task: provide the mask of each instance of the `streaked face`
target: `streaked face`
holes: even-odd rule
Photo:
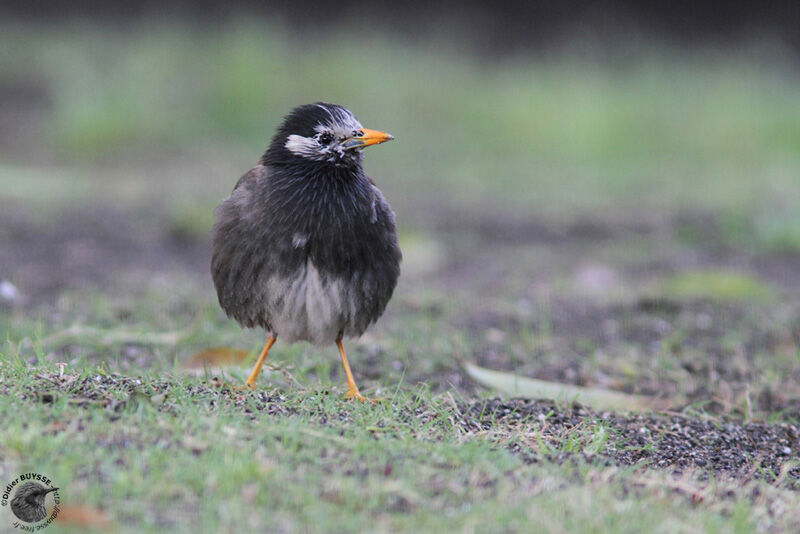
[[[295,155],[313,161],[327,162],[336,165],[351,165],[361,161],[361,148],[393,139],[390,135],[377,131],[365,129],[351,112],[339,106],[316,104],[315,114],[317,118],[311,132],[301,133],[291,133],[286,137],[285,148]]]

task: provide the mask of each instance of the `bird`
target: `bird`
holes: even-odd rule
[[[402,257],[394,212],[380,190],[362,168],[362,149],[394,139],[389,133],[364,128],[353,113],[340,105],[319,102],[296,107],[286,115],[259,162],[239,179],[232,192],[215,210],[216,219],[212,231],[211,273],[221,308],[244,328],[263,328],[268,338],[244,384],[253,390],[261,368],[277,338],[288,342],[307,341],[319,346],[336,344],[347,381],[346,399],[366,400],[357,387],[341,340],[361,336],[383,313],[397,285]]]
[[[51,492],[59,490],[55,487],[48,488],[36,482],[27,482],[19,487],[10,503],[12,511],[16,517],[22,521],[30,523],[42,521],[47,515],[46,509],[44,503],[46,495]]]

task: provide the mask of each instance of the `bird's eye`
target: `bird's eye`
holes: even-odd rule
[[[319,135],[319,142],[322,144],[328,144],[333,140],[333,136],[331,133],[325,132]]]
[[[354,130],[352,135],[354,136],[352,137],[361,137],[364,135],[363,131],[359,130]]]

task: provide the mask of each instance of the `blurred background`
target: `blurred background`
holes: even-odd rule
[[[47,332],[80,321],[96,324],[134,323],[181,326],[180,310],[203,309],[210,324],[187,347],[159,353],[174,358],[215,341],[236,344],[242,333],[220,316],[208,273],[208,238],[215,206],[260,156],[283,115],[296,105],[322,100],[348,106],[365,126],[392,132],[395,142],[367,151],[365,167],[396,209],[405,255],[403,282],[379,331],[398,343],[433,328],[405,316],[425,310],[436,324],[427,349],[443,356],[433,364],[407,357],[421,377],[452,369],[453,352],[488,364],[581,384],[621,380],[628,389],[696,391],[699,385],[677,385],[699,373],[674,361],[696,362],[694,349],[720,355],[787,354],[774,376],[797,374],[797,291],[800,286],[800,9],[795,2],[748,3],[623,1],[379,3],[133,1],[122,3],[76,1],[0,2],[0,274],[8,330]],[[641,355],[653,375],[630,377],[626,365]],[[135,364],[152,365],[154,354],[132,350]],[[449,303],[459,311],[436,323],[438,308]],[[86,348],[59,344],[61,352],[92,353]],[[750,302],[769,302],[750,318]],[[96,304],[111,295],[128,304]],[[254,332],[247,342],[257,347],[262,334]],[[730,381],[747,381],[733,369]],[[678,360],[671,346],[685,350]]]

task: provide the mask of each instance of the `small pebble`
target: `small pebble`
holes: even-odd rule
[[[7,280],[0,280],[0,301],[4,301],[11,304],[16,304],[22,301],[22,296],[18,289],[12,283]]]

